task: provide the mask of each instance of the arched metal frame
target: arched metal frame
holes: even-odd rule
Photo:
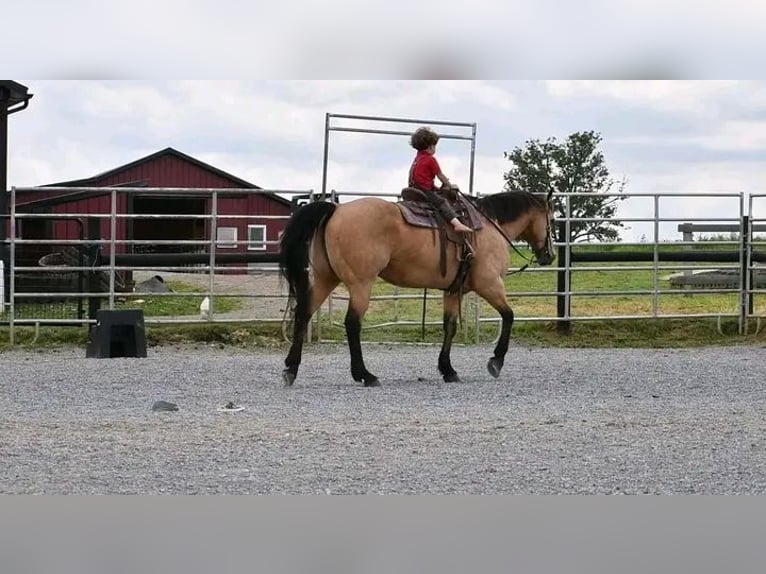
[[[327,196],[327,182],[330,147],[330,132],[343,132],[371,134],[409,136],[413,131],[405,131],[365,128],[332,125],[334,120],[344,120],[354,122],[368,122],[395,123],[409,125],[418,125],[441,126],[455,128],[471,128],[471,136],[449,133],[439,133],[440,139],[449,139],[470,141],[470,156],[468,194],[473,195],[475,163],[475,155],[477,124],[473,123],[418,119],[338,114],[327,113],[325,119],[323,165],[321,193],[323,198]]]
[[[368,122],[390,123],[420,126],[424,125],[463,129],[470,128],[471,136],[439,131],[439,139],[448,139],[470,141],[469,177],[467,195],[474,195],[475,154],[477,127],[476,123],[418,119],[340,114],[327,113],[325,119],[322,183],[321,192],[321,199],[328,198],[328,168],[330,149],[330,132],[337,132],[405,136],[410,136],[413,131],[365,128],[333,125],[333,120],[344,120],[348,122]],[[317,336],[321,338],[320,324],[321,308],[317,313],[315,319],[317,326]],[[332,318],[334,292],[329,299],[329,313]],[[423,303],[423,316],[425,316],[426,292],[424,290]],[[331,200],[336,201],[337,195],[334,190],[330,194]]]

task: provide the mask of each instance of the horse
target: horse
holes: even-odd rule
[[[550,265],[554,259],[552,231],[553,212],[550,192],[546,198],[526,191],[507,191],[478,198],[467,197],[487,223],[471,234],[473,257],[462,287],[457,293],[448,289],[459,270],[458,246],[450,242],[445,273],[439,271],[439,245],[434,239],[434,230],[408,225],[396,203],[373,197],[360,198],[343,204],[321,201],[306,204],[293,213],[287,223],[280,242],[280,273],[289,286],[289,296],[294,301],[293,335],[282,378],[285,386],[292,386],[297,375],[308,324],[313,314],[340,283],[345,285],[350,296],[344,322],[350,354],[352,379],[369,387],[380,386],[379,379],[366,368],[361,347],[361,323],[369,304],[372,287],[378,277],[394,285],[411,288],[443,289],[443,340],[438,360],[438,369],[445,382],[461,382],[450,360],[451,345],[456,332],[462,294],[473,291],[489,303],[500,315],[502,321],[501,332],[487,367],[489,374],[497,380],[500,374],[508,348],[514,314],[507,301],[504,280],[508,266],[510,240],[520,239],[528,243],[539,265]]]

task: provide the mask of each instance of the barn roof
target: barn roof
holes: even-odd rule
[[[128,170],[141,164],[147,163],[163,157],[174,157],[197,166],[232,182],[235,187],[245,189],[263,189],[258,186],[175,149],[170,146],[164,149],[126,164],[116,167],[91,177],[48,184],[40,187],[86,187],[97,186],[102,180]],[[269,193],[264,195],[286,206],[290,206],[291,202],[277,195]],[[119,185],[130,185],[135,183],[137,188],[143,184],[139,182],[127,182]]]

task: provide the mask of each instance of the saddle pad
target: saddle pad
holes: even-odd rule
[[[418,201],[401,201],[396,204],[399,208],[406,222],[413,226],[436,229],[439,225],[435,210],[430,204]],[[467,226],[476,231],[483,227],[482,217],[476,209],[474,205],[468,201],[459,201],[451,204],[458,213],[460,218]]]
[[[428,228],[438,228],[438,223],[434,209],[428,204],[412,201],[406,201],[396,203],[399,208],[406,222],[414,226]]]

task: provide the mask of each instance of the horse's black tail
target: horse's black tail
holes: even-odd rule
[[[279,267],[281,274],[288,283],[290,296],[294,298],[296,303],[295,316],[301,316],[308,313],[310,287],[308,267],[311,241],[317,231],[322,228],[325,222],[334,212],[337,204],[323,201],[307,204],[296,211],[289,220],[281,238]]]

